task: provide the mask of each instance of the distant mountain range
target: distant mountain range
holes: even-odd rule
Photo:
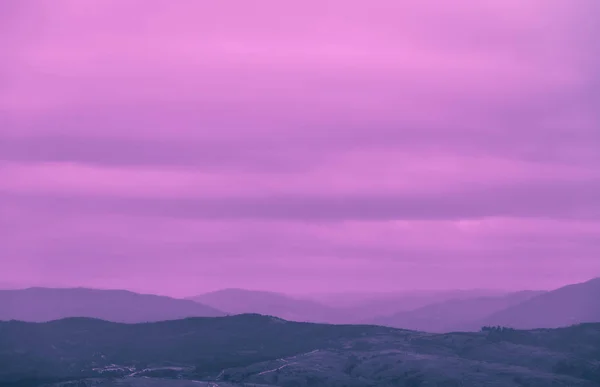
[[[179,319],[189,317],[206,317],[223,316],[224,313],[212,307],[200,304],[193,301],[154,295],[145,295],[123,290],[101,290],[82,288],[59,289],[51,288],[30,288],[18,290],[0,290],[0,320],[17,320],[35,322],[51,321],[68,317],[85,317],[96,318],[116,322],[131,323]]]
[[[425,290],[402,292],[374,293],[349,293],[315,294],[308,296],[312,300],[322,303],[331,307],[342,308],[351,311],[352,315],[356,316],[358,322],[363,322],[378,318],[388,317],[397,313],[411,311],[429,305],[452,300],[459,300],[486,297],[501,296],[507,293],[502,291],[481,289],[472,289],[468,290],[433,290],[429,291]]]
[[[495,291],[477,290],[421,291],[401,293],[341,294],[323,294],[295,297],[273,292],[258,291],[239,289],[225,289],[188,298],[231,314],[254,313],[275,316],[288,320],[297,321],[331,323],[373,323],[377,317],[385,317],[403,311],[411,311],[432,304],[452,300],[465,300],[489,295],[504,294]]]
[[[372,323],[401,328],[435,332],[462,331],[474,331],[483,326],[501,326],[521,329],[554,328],[589,322],[600,322],[600,277],[586,282],[570,285],[546,292],[528,291],[518,292],[499,297],[488,297],[457,300],[451,300],[430,305],[407,312],[401,312],[387,317],[375,319]]]
[[[521,291],[498,296],[493,296],[469,298],[453,299],[428,305],[409,311],[403,311],[387,316],[365,321],[367,323],[430,332],[443,332],[467,330],[477,330],[482,326],[478,323],[492,314],[545,293],[541,291]]]
[[[277,293],[230,289],[210,293],[192,298],[197,301],[232,314],[255,313],[275,316],[289,320],[337,323],[363,323],[430,332],[475,331],[486,325],[512,327],[521,329],[552,328],[587,322],[600,322],[600,277],[583,283],[570,285],[551,291],[522,291],[502,294],[498,292],[481,290],[436,292],[416,292],[405,294],[336,295],[318,295],[309,300],[294,298]]]
[[[338,308],[358,308],[368,310],[376,315],[388,315],[400,311],[404,311],[416,309],[423,306],[452,299],[461,299],[505,295],[507,291],[484,289],[458,289],[454,290],[417,290],[398,292],[377,292],[365,293],[357,292],[335,293],[313,293],[301,297],[303,298],[310,299],[326,305]]]
[[[360,302],[337,307],[275,293],[228,289],[184,300],[117,290],[31,288],[0,291],[0,321],[0,334],[0,385],[4,387],[66,387],[79,386],[116,387],[263,386],[475,386],[520,387],[573,386],[590,387],[600,385],[600,322],[600,296],[599,278],[549,291],[523,291],[501,295],[463,292],[455,293],[458,297],[446,299],[452,293],[400,298],[388,295],[380,302],[411,301],[398,304],[398,311],[385,317],[368,316]],[[280,316],[296,320],[345,322],[349,324],[328,324],[293,322]],[[416,305],[431,296],[431,303],[407,311],[407,304]],[[555,328],[551,329],[517,330],[511,328]],[[359,325],[355,321],[365,321],[370,325]]]
[[[353,318],[351,311],[339,308],[333,308],[311,300],[294,298],[283,294],[272,292],[237,289],[225,289],[189,298],[193,300],[231,314],[254,313],[279,317],[287,320],[305,322],[337,323],[352,322]]]
[[[583,283],[570,285],[551,291],[524,291],[502,294],[483,291],[416,292],[409,294],[373,294],[362,297],[352,296],[343,301],[338,299],[340,306],[336,307],[335,296],[328,299],[321,295],[322,302],[311,299],[303,299],[273,292],[227,289],[183,299],[152,295],[144,295],[122,290],[100,290],[80,288],[67,289],[33,288],[18,290],[0,290],[0,320],[16,320],[40,322],[72,317],[92,317],[115,322],[136,323],[178,319],[188,317],[210,317],[251,313],[272,316],[291,321],[345,324],[369,324],[429,332],[476,331],[483,326],[503,326],[521,329],[553,328],[588,322],[600,322],[600,277]]]
[[[600,322],[600,278],[596,278],[583,283],[569,285],[534,297],[496,312],[481,320],[480,325],[498,325],[522,329],[541,328],[552,328],[587,322]]]
[[[74,318],[44,323],[0,322],[0,383],[3,387],[70,386],[127,387],[249,386],[320,387],[348,386],[357,387],[391,386],[536,387],[592,387],[600,384],[600,324],[590,324],[552,330],[521,331],[511,330],[490,330],[468,333],[431,334],[376,326],[354,325],[333,325],[291,322],[272,317],[256,315],[240,315],[231,317],[197,318],[141,324],[121,324],[92,319]]]

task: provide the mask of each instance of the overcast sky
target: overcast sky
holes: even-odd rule
[[[600,0],[302,0],[210,1],[184,0],[9,0],[0,2],[0,282],[9,285],[83,286],[117,288],[181,296],[228,287],[294,292],[470,288],[552,288],[600,275]]]

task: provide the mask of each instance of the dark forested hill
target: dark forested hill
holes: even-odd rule
[[[121,324],[92,319],[74,318],[44,323],[0,322],[0,385],[28,386],[65,379],[85,383],[108,385],[118,379],[121,386],[136,385],[160,378],[162,386],[177,385],[176,380],[216,380],[223,386],[242,383],[254,383],[277,386],[499,386],[593,386],[600,382],[600,324],[590,324],[552,330],[519,331],[494,329],[470,333],[432,334],[373,326],[297,323],[259,315],[240,315],[231,317],[197,318],[142,324]]]

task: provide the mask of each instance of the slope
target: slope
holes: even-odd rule
[[[353,316],[358,316],[358,321],[368,321],[380,317],[386,317],[396,313],[410,311],[430,305],[452,300],[499,296],[506,294],[506,292],[486,289],[471,289],[469,290],[420,290],[401,292],[373,293],[331,293],[315,294],[304,296],[320,303],[331,307],[344,309],[352,312]]]
[[[497,312],[482,320],[479,325],[497,325],[524,329],[537,328],[552,328],[587,322],[600,322],[600,277],[585,282],[566,286],[540,295],[518,304]]]
[[[226,312],[232,314],[254,313],[282,318],[290,321],[333,323],[341,323],[351,321],[352,312],[326,306],[314,301],[294,298],[280,293],[239,289],[225,289],[190,298],[190,299]]]
[[[109,321],[130,323],[179,319],[187,317],[202,316],[223,316],[222,312],[211,307],[190,301],[161,296],[139,294],[123,290],[102,290],[82,288],[29,288],[18,290],[0,290],[0,320],[18,320],[36,322],[40,322],[72,317],[89,317],[103,319]]]
[[[160,385],[169,386],[168,380],[213,380],[223,385],[239,383],[257,383],[281,386],[496,386],[500,387],[593,386],[600,382],[600,324],[590,324],[561,329],[528,331],[496,330],[469,333],[429,334],[372,326],[330,325],[288,322],[277,318],[254,315],[240,315],[231,317],[199,318],[143,324],[121,324],[89,319],[76,318],[44,323],[0,322],[0,385],[34,385],[61,379],[81,380],[75,385],[87,385],[83,380],[90,377],[111,382],[121,380],[124,386],[139,377],[150,384],[153,378],[161,378]]]
[[[411,311],[400,312],[392,315],[375,319],[369,322],[379,325],[430,332],[442,332],[466,330],[479,330],[480,325],[472,322],[481,320],[491,314],[544,293],[543,291],[521,291],[500,296],[459,299],[453,299],[428,305]]]

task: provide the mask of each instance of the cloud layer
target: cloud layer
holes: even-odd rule
[[[332,290],[389,290],[468,287],[545,288],[600,275],[600,60],[600,49],[594,38],[600,34],[600,4],[596,0],[462,1],[372,1],[311,0],[294,4],[271,0],[252,2],[228,0],[212,4],[194,1],[117,0],[40,0],[0,4],[0,49],[7,54],[0,67],[0,233],[5,257],[0,263],[0,283],[120,287],[177,295],[233,286],[298,292]]]

